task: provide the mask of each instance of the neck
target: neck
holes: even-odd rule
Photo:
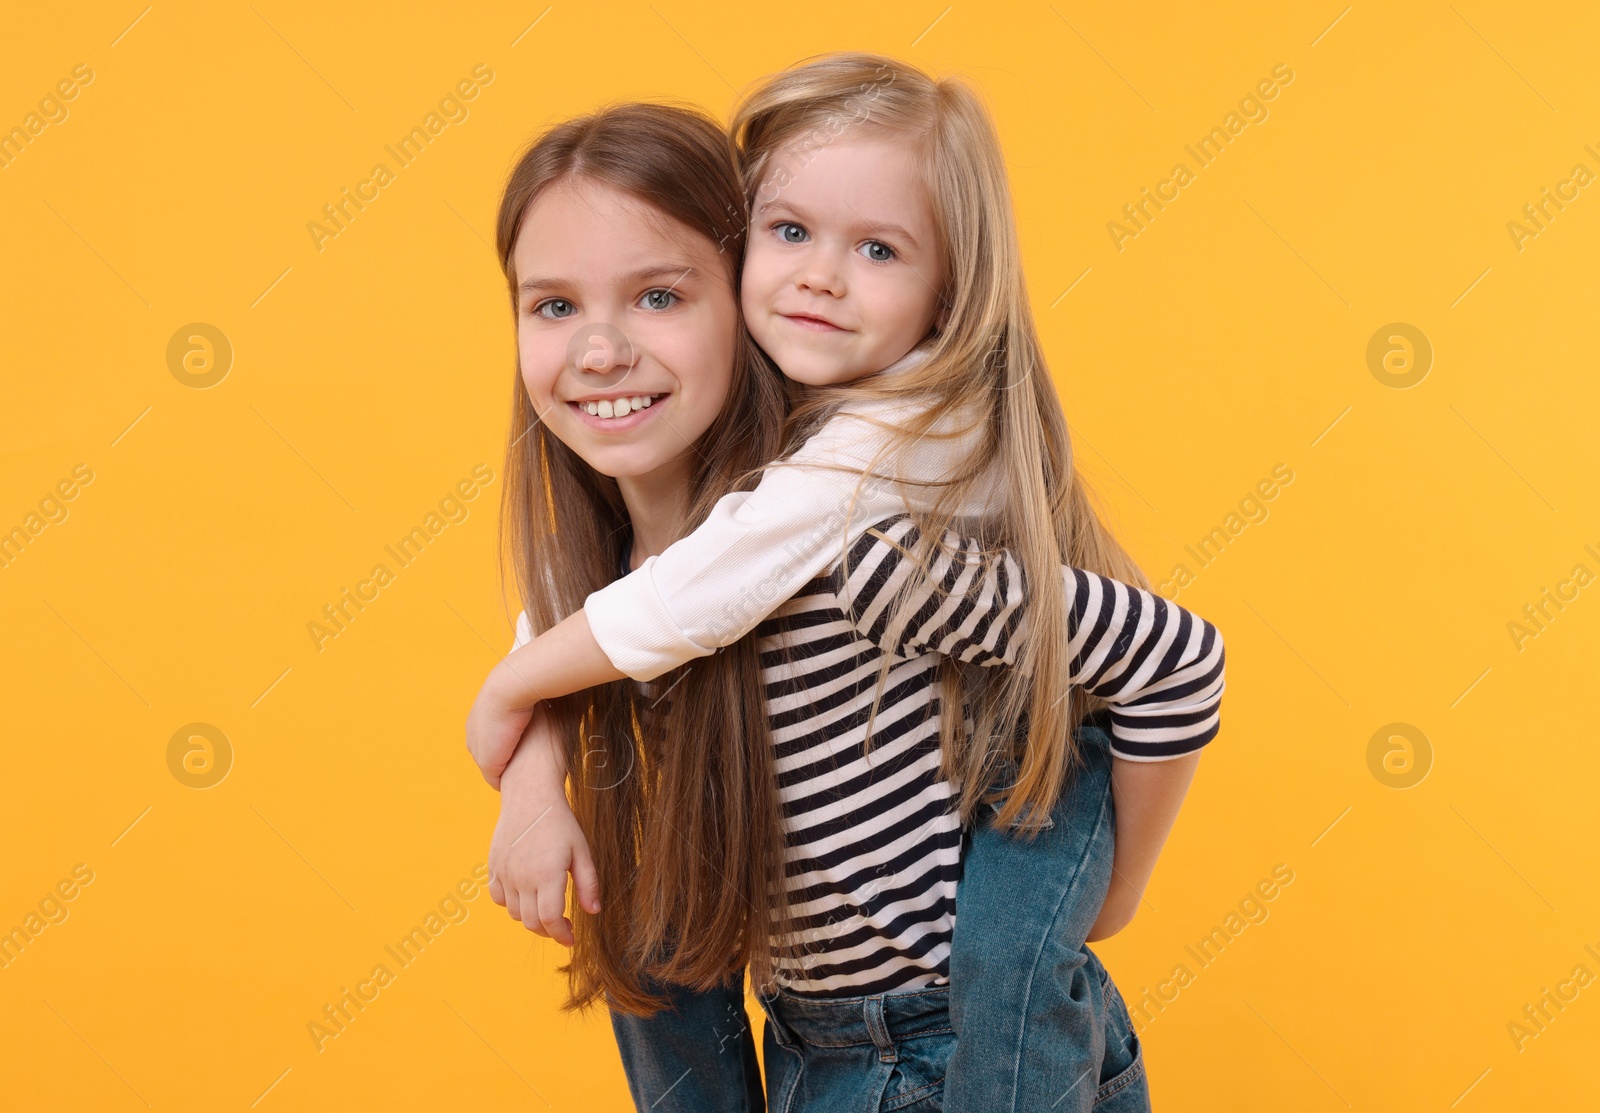
[[[618,488],[629,515],[633,534],[631,562],[636,568],[647,557],[657,555],[684,534],[687,519],[689,480],[688,467],[686,462],[682,470],[664,468],[643,476],[618,477]]]

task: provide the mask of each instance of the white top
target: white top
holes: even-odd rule
[[[596,640],[614,666],[630,677],[643,682],[740,639],[817,575],[844,556],[849,544],[873,523],[895,515],[931,511],[943,489],[940,485],[967,460],[982,432],[975,415],[945,415],[927,435],[891,455],[884,447],[928,404],[913,399],[861,400],[843,405],[790,458],[769,465],[755,490],[724,495],[701,525],[625,577],[589,595],[583,607]],[[956,507],[957,517],[982,517],[1001,509],[1002,483],[977,484],[983,503]],[[914,367],[928,357],[920,347],[875,376],[874,380]]]

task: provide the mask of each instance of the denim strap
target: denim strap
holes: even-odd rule
[[[864,1005],[864,1018],[868,1031],[879,1051],[880,1062],[891,1063],[898,1061],[898,1054],[885,1019],[882,994],[865,998]]]

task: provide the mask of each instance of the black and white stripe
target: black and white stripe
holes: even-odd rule
[[[791,932],[805,943],[806,957],[781,964],[782,982],[792,993],[814,996],[850,996],[922,987],[946,981],[962,840],[953,787],[940,776],[940,701],[934,680],[939,655],[987,667],[1011,665],[1028,630],[1024,576],[1010,552],[982,552],[975,541],[949,536],[927,575],[918,574],[902,549],[914,551],[920,535],[903,515],[880,523],[856,539],[846,559],[816,578],[758,627],[786,836]],[[1221,635],[1205,620],[1150,592],[1081,570],[1065,568],[1073,684],[1083,684],[1110,703],[1114,754],[1133,760],[1160,760],[1196,750],[1217,734],[1224,661]],[[893,602],[904,588],[913,616],[896,637],[888,633]],[[892,661],[868,743],[866,727],[885,653]]]

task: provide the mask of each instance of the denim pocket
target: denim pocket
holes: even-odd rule
[[[943,1079],[957,1039],[952,1030],[945,1029],[935,1032],[898,1040],[895,1049],[897,1058],[884,1090],[879,1109],[885,1113],[940,1113],[943,1108]]]
[[[1102,999],[1105,1033],[1105,1047],[1100,1084],[1096,1091],[1093,1104],[1098,1113],[1132,1113],[1150,1110],[1141,1043],[1133,1029],[1132,1021],[1120,992],[1102,965],[1099,972],[1103,989]]]
[[[1141,1048],[1136,1050],[1133,1063],[1123,1071],[1102,1084],[1094,1094],[1093,1108],[1097,1113],[1149,1113],[1150,1107]]]

